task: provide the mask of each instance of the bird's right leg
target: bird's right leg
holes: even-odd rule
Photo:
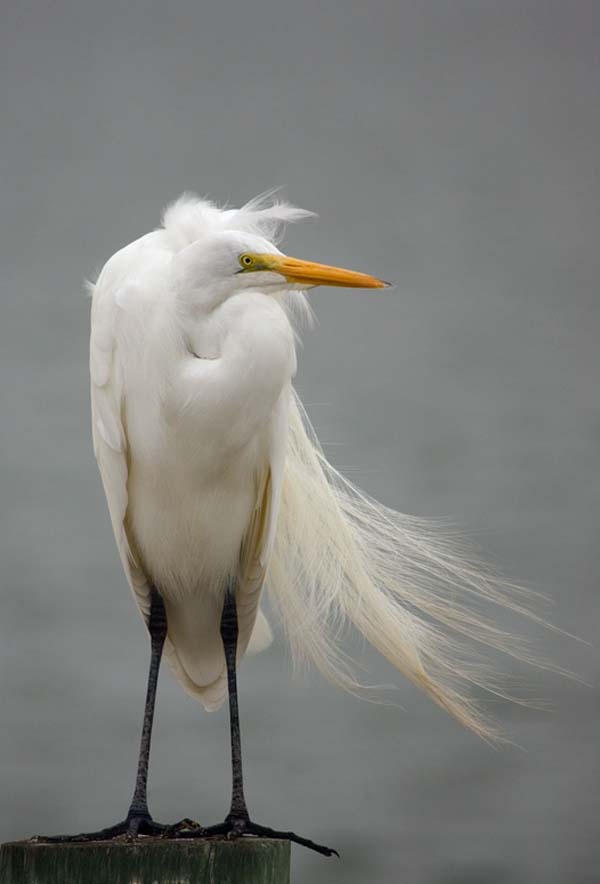
[[[151,643],[151,655],[146,698],[135,788],[129,811],[125,819],[117,824],[95,832],[38,838],[37,840],[60,842],[109,840],[120,836],[157,835],[176,830],[177,826],[171,827],[156,823],[149,813],[147,801],[147,783],[149,759],[158,677],[163,650],[167,632],[167,619],[164,603],[158,591],[152,587],[151,592],[151,607],[148,627]]]
[[[151,642],[151,654],[147,690],[134,793],[126,819],[127,833],[133,835],[152,829],[152,834],[162,831],[166,827],[154,823],[148,810],[147,795],[147,783],[151,740],[159,669],[167,633],[167,617],[164,603],[158,591],[153,587],[151,591],[151,608],[148,626]]]

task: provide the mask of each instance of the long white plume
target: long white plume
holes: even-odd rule
[[[328,679],[354,692],[360,688],[351,664],[340,648],[340,637],[349,621],[402,673],[463,724],[487,740],[499,737],[497,729],[471,697],[474,686],[506,697],[490,667],[468,648],[477,642],[530,663],[539,663],[523,640],[497,627],[479,612],[482,602],[491,602],[537,619],[524,603],[523,590],[495,579],[459,552],[460,545],[432,523],[395,512],[364,494],[328,463],[297,395],[291,406],[287,461],[274,551],[268,577],[269,594],[279,612],[296,661],[311,660]]]

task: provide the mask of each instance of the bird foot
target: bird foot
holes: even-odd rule
[[[282,840],[286,840],[315,851],[326,856],[340,856],[336,850],[297,835],[293,832],[276,830],[253,822],[246,816],[235,816],[230,813],[222,823],[211,826],[180,830],[175,837],[180,838],[203,838],[220,835],[230,839],[249,836]]]
[[[179,832],[188,830],[199,825],[195,821],[186,818],[175,824],[167,825],[156,822],[147,814],[129,814],[126,819],[112,826],[93,832],[70,835],[46,836],[36,836],[30,840],[36,843],[80,843],[117,840],[134,840],[141,836],[171,838],[180,837]]]

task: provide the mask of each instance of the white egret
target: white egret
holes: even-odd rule
[[[239,209],[223,209],[188,194],[166,209],[162,227],[125,247],[108,261],[93,288],[90,353],[92,418],[94,446],[122,564],[151,637],[151,663],[135,794],[125,822],[82,838],[163,832],[147,810],[146,785],[157,676],[163,650],[181,686],[211,711],[229,697],[233,778],[231,809],[224,823],[206,830],[180,826],[179,835],[191,837],[214,833],[260,834],[287,837],[325,853],[332,851],[289,833],[276,832],[251,821],[244,798],[235,666],[246,651],[267,646],[271,630],[259,606],[263,584],[268,588],[295,654],[312,660],[325,676],[353,691],[358,687],[350,664],[338,646],[340,626],[349,621],[408,678],[465,725],[486,738],[494,731],[464,689],[483,682],[480,668],[456,654],[456,638],[462,635],[517,656],[527,652],[465,605],[470,594],[505,603],[500,587],[465,561],[428,524],[383,507],[350,484],[325,459],[292,386],[296,363],[293,310],[308,311],[304,290],[319,285],[383,288],[387,283],[371,276],[285,256],[276,246],[285,223],[310,215],[286,203],[260,198]]]

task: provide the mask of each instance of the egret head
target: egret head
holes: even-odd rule
[[[178,287],[184,287],[193,297],[194,303],[210,310],[229,297],[246,289],[277,295],[290,291],[301,291],[321,285],[367,288],[385,288],[388,283],[367,274],[287,256],[278,249],[276,244],[284,223],[312,214],[283,203],[264,205],[264,201],[255,201],[238,210],[222,210],[208,202],[185,196],[168,209],[165,215],[164,227],[175,250],[174,266]]]

